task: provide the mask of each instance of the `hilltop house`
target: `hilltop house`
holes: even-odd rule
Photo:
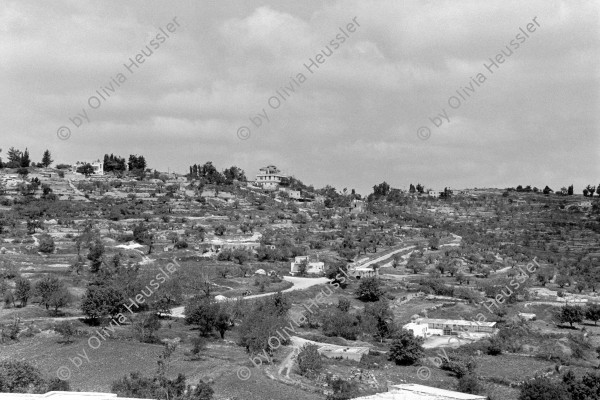
[[[300,265],[305,262],[307,265],[306,274],[319,274],[324,273],[324,263],[317,260],[316,262],[314,261],[311,262],[309,256],[297,256],[293,262],[291,262],[291,267],[290,272],[293,276],[300,272]]]
[[[72,167],[72,173],[77,173],[77,168],[78,168],[86,164],[90,164],[92,167],[94,171],[92,175],[94,175],[99,176],[104,175],[103,162],[99,160],[95,160],[97,161],[89,162],[85,162],[77,161]]]
[[[277,167],[273,165],[269,165],[260,169],[256,177],[256,185],[265,190],[277,190],[282,180],[288,178],[289,176],[281,173],[281,172]]]
[[[361,213],[365,211],[365,203],[363,200],[353,199],[351,202],[349,210],[352,213],[356,214]]]

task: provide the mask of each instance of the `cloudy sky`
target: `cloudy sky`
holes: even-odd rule
[[[36,162],[47,147],[59,163],[98,159],[106,153],[144,155],[153,169],[186,172],[190,164],[211,161],[221,169],[236,164],[252,177],[260,167],[271,163],[311,185],[355,188],[363,194],[383,180],[400,189],[418,181],[430,188],[503,187],[525,184],[556,189],[573,183],[580,194],[583,185],[600,183],[599,89],[600,5],[597,1],[442,1],[379,0],[167,1],[53,1],[3,0],[0,4],[0,95],[3,155],[9,147],[28,148]],[[491,65],[501,51],[508,55]],[[131,63],[144,50],[136,67]]]

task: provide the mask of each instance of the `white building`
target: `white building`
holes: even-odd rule
[[[433,334],[442,335],[458,335],[463,332],[477,333],[490,334],[488,335],[494,334],[498,330],[495,328],[496,322],[460,320],[439,319],[419,318],[412,322],[418,324],[424,324],[428,325],[428,334],[433,335]]]
[[[366,207],[365,208],[365,203],[363,200],[353,199],[350,206],[349,211],[352,213],[361,213],[365,211]]]
[[[412,334],[416,337],[426,338],[431,334],[427,332],[429,327],[427,323],[418,323],[412,322],[407,324],[402,327],[405,330],[412,332]]]
[[[373,395],[355,398],[357,400],[486,400],[487,396],[476,395],[453,391],[417,384],[402,384],[398,385],[389,385],[387,393],[380,393]]]
[[[270,165],[260,169],[256,177],[256,185],[265,190],[277,190],[282,180],[289,177],[288,175],[282,174],[280,170],[274,165]]]
[[[293,276],[300,272],[300,266],[304,261],[307,265],[306,274],[319,274],[324,273],[324,263],[319,261],[311,262],[309,256],[297,256],[293,262],[291,262],[291,267],[290,272]]]
[[[89,162],[85,162],[77,161],[72,167],[72,171],[73,173],[77,173],[77,168],[78,168],[85,165],[86,164],[90,164],[92,167],[94,171],[92,175],[101,176],[99,175],[104,175],[103,162],[99,160],[95,160],[97,161]]]
[[[358,279],[364,278],[375,277],[379,276],[379,272],[378,269],[376,269],[370,266],[359,266],[355,267],[351,267],[349,271],[350,275]]]

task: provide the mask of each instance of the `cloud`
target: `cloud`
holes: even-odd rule
[[[360,0],[328,2],[247,1],[242,4],[228,0],[198,6],[191,2],[132,1],[126,2],[57,1],[52,4],[27,0],[6,2],[0,13],[0,26],[4,39],[0,44],[0,100],[6,147],[28,147],[34,157],[48,147],[58,161],[73,162],[77,158],[99,158],[105,153],[144,154],[153,168],[186,171],[188,165],[212,160],[221,169],[233,164],[243,167],[250,177],[263,164],[275,164],[315,186],[354,187],[364,192],[383,180],[398,188],[418,181],[432,188],[517,185],[583,186],[598,179],[599,168],[589,161],[598,157],[598,93],[598,4],[592,0],[576,4],[566,1],[432,1]],[[87,99],[108,84],[142,48],[176,16],[182,25],[98,109],[90,110]],[[454,109],[447,100],[465,87],[535,16],[541,26],[496,70]],[[311,75],[305,67],[354,17],[361,26]],[[55,137],[57,127],[71,124],[72,139],[62,142]],[[77,128],[68,120],[86,110],[91,121]],[[243,124],[252,129],[250,140],[238,141],[235,131]],[[432,128],[431,138],[423,143],[415,134],[420,125]],[[450,122],[437,128],[430,120],[446,109]],[[269,120],[256,127],[249,118],[268,111]],[[269,99],[274,96],[286,97],[277,109],[270,108]],[[307,81],[293,86],[298,73],[305,73]],[[290,85],[295,89],[284,96],[281,89]]]

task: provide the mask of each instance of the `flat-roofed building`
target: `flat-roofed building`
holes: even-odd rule
[[[324,272],[324,268],[325,266],[323,262],[318,261],[311,261],[309,256],[297,256],[291,264],[291,268],[290,271],[291,275],[297,275],[300,271],[300,267],[304,262],[306,265],[306,274],[320,274]]]
[[[431,330],[441,331],[441,334],[446,335],[456,335],[462,332],[475,332],[493,334],[497,331],[495,327],[496,322],[459,320],[435,319],[425,318],[419,318],[412,322],[419,324],[427,324],[430,331]]]
[[[388,392],[356,398],[356,400],[486,400],[487,396],[476,395],[453,391],[417,384],[401,384],[399,385],[392,385],[388,387]]]
[[[427,337],[431,335],[428,333],[428,328],[429,328],[428,324],[424,323],[416,323],[412,322],[403,326],[403,330],[411,331],[415,337],[427,338]]]

